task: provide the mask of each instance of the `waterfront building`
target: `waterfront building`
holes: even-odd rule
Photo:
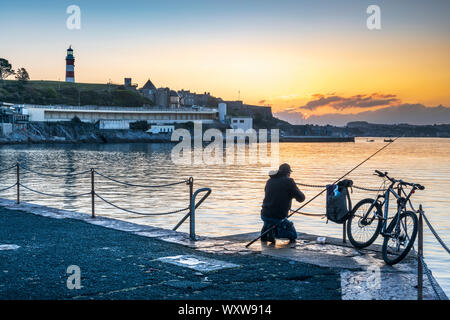
[[[270,106],[260,106],[245,104],[241,101],[220,101],[227,104],[227,112],[237,114],[241,116],[250,116],[254,117],[256,116],[261,119],[270,120],[273,116],[272,111]]]
[[[180,102],[182,106],[193,106],[195,103],[195,97],[194,99],[195,94],[190,92],[189,90],[181,90],[177,92],[180,97]]]
[[[74,70],[75,64],[74,66],[75,60],[75,59],[73,55],[73,50],[70,45],[68,51],[67,49],[66,64],[66,82],[75,82],[75,75]]]
[[[227,104],[225,103],[219,103],[218,106],[219,117],[219,121],[222,123],[225,123],[227,112]]]
[[[194,94],[194,104],[197,105],[203,106],[207,106],[211,98],[211,96],[209,92],[205,92],[202,94]]]
[[[253,119],[250,117],[231,117],[230,120],[230,124],[233,130],[234,129],[242,129],[244,132],[250,129],[253,129]]]
[[[172,90],[170,92],[170,97],[169,102],[170,104],[170,108],[179,108],[180,106],[180,98],[176,91]]]
[[[150,100],[154,103],[156,103],[156,97],[157,89],[150,79],[148,79],[148,80],[145,84],[139,91],[141,94],[142,95]]]
[[[134,91],[136,90],[138,85],[137,84],[133,84],[132,82],[132,78],[124,78],[124,88],[130,90],[134,90]]]
[[[170,89],[168,88],[158,88],[156,92],[155,103],[158,106],[162,108],[169,108],[170,102]]]
[[[23,125],[29,122],[29,116],[26,110],[22,107],[9,103],[0,103],[0,123],[9,123],[15,125]]]
[[[128,129],[130,123],[141,121],[145,121],[157,125],[168,125],[178,123],[185,123],[195,121],[200,121],[203,123],[215,123],[218,119],[218,109],[202,108],[195,109],[191,108],[176,108],[178,109],[165,108],[143,107],[135,108],[108,106],[53,106],[31,105],[18,105],[14,107],[21,107],[29,116],[29,121],[34,122],[45,122],[70,121],[75,117],[79,118],[82,122],[100,123],[100,127],[104,129]]]
[[[12,133],[14,129],[25,128],[28,122],[29,117],[27,113],[23,108],[12,105],[14,104],[0,102],[0,136],[6,136]]]
[[[153,134],[167,133],[171,133],[175,130],[175,126],[173,125],[155,125],[153,123],[150,127],[150,129],[145,132]]]

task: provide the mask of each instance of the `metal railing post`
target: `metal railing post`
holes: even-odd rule
[[[418,279],[417,283],[418,293],[418,300],[423,300],[423,266],[422,262],[423,256],[423,216],[422,205],[420,205],[419,208],[418,234],[418,254],[417,252],[418,258],[417,256],[418,262]]]
[[[189,218],[190,218],[192,215],[193,219],[189,221],[194,222],[192,223],[193,227],[190,226],[190,235],[192,240],[196,240],[195,235],[195,210],[208,198],[212,191],[210,188],[203,188],[198,190],[194,193],[193,194],[191,198],[192,199],[187,208],[189,212],[182,218],[172,230],[175,231]],[[196,204],[195,202],[197,195],[202,192],[206,192],[206,193]],[[191,180],[188,180],[187,184],[189,184]]]
[[[343,243],[346,243],[346,231],[347,221],[344,221],[343,226]]]
[[[18,162],[17,161],[16,166],[17,177],[16,179],[17,195],[17,204],[20,204],[20,167]]]
[[[95,190],[94,185],[95,185],[94,181],[95,173],[93,168],[91,168],[91,217],[94,218],[95,218]]]
[[[190,239],[195,241],[195,199],[193,199],[193,191],[194,181],[193,177],[189,177],[189,201],[190,221]]]

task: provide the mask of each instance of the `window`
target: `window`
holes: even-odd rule
[[[244,123],[244,120],[240,120],[240,123]]]

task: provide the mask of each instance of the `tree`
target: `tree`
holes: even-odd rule
[[[75,116],[71,119],[71,123],[74,124],[80,124],[82,123],[81,119],[77,116]]]
[[[0,80],[4,80],[5,79],[9,76],[15,74],[14,69],[13,71],[12,66],[7,59],[0,58]]]
[[[30,78],[28,73],[25,68],[19,68],[16,73],[16,79],[22,82],[25,82],[29,80]]]

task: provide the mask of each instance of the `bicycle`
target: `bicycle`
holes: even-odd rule
[[[364,248],[372,244],[380,233],[384,238],[382,249],[383,260],[389,265],[393,265],[401,261],[410,251],[417,235],[418,225],[418,219],[416,213],[412,211],[408,211],[406,207],[409,202],[412,208],[410,197],[414,194],[416,190],[423,190],[426,188],[420,184],[410,183],[389,177],[387,172],[383,173],[375,169],[375,174],[390,181],[390,184],[383,194],[379,194],[376,199],[365,199],[356,204],[350,213],[347,225],[347,232],[350,242],[357,248]],[[397,199],[397,212],[388,226],[387,224],[388,220],[390,193]],[[412,187],[408,195],[405,191],[405,187]]]

